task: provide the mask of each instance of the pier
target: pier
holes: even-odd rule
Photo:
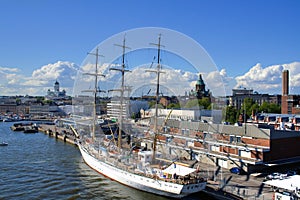
[[[41,124],[40,124],[38,129],[40,133],[41,132],[44,133],[50,136],[50,137],[54,137],[63,141],[71,144],[76,145],[76,137],[72,130],[68,128],[64,127],[59,127],[55,125]]]

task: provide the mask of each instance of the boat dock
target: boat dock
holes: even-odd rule
[[[40,124],[38,129],[40,133],[41,132],[42,132],[52,137],[54,137],[63,141],[71,144],[76,145],[76,137],[72,130],[68,128],[55,126],[56,125]]]

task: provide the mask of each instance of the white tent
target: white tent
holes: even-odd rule
[[[297,189],[300,189],[300,177],[299,175],[295,175],[293,176],[289,176],[285,178],[281,179],[277,179],[273,180],[265,181],[264,184],[272,186],[279,188],[284,189],[291,191],[293,191]]]
[[[184,176],[189,174],[195,171],[196,171],[196,169],[187,167],[177,164],[173,163],[175,164],[172,164],[167,168],[162,171],[164,173],[175,175],[174,174],[181,176]]]

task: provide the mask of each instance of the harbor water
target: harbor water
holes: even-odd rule
[[[117,199],[140,200],[147,199],[166,200],[167,198],[139,191],[128,187],[111,180],[94,171],[85,164],[77,147],[54,138],[42,133],[28,134],[21,132],[15,132],[9,129],[13,122],[0,122],[0,142],[7,142],[9,146],[0,146],[0,199],[32,199],[97,199],[104,200]],[[184,198],[187,199],[215,199],[202,192]]]

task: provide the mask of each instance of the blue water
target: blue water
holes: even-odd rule
[[[85,199],[99,199],[104,200],[117,199],[140,200],[146,199],[165,200],[169,198],[167,198],[139,191],[120,184],[105,177],[92,170],[84,163],[77,147],[73,145],[65,143],[61,140],[57,140],[42,133],[30,134],[25,134],[22,132],[14,132],[10,130],[11,122],[0,122],[0,142],[4,141],[8,143],[8,146],[0,146],[0,199],[20,199],[24,200],[29,199]],[[184,199],[214,199],[203,193],[198,193]]]

